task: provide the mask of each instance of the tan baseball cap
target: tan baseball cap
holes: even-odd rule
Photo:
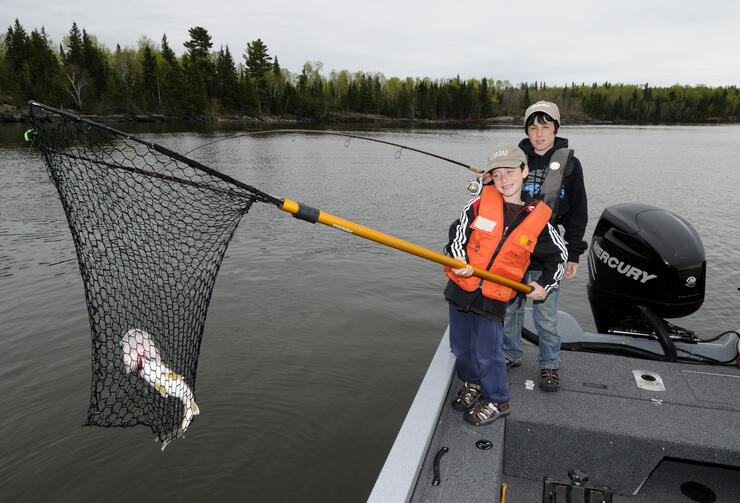
[[[486,167],[486,171],[502,167],[518,167],[522,164],[526,164],[527,161],[526,156],[522,150],[513,144],[507,144],[495,148],[489,155]]]
[[[524,122],[526,126],[527,119],[534,113],[539,112],[543,112],[547,114],[551,117],[556,121],[560,122],[560,114],[557,105],[551,102],[540,100],[530,106],[526,109],[524,117]]]

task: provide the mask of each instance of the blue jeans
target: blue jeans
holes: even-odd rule
[[[539,341],[539,350],[537,358],[537,362],[540,368],[558,369],[560,362],[559,356],[561,340],[558,327],[558,300],[560,291],[559,287],[551,291],[545,300],[533,302],[533,317]],[[523,355],[522,339],[521,335],[527,298],[522,294],[518,294],[507,306],[503,326],[503,351],[506,358],[513,362],[520,362]],[[541,276],[541,271],[528,271],[524,279],[525,284],[536,280]]]
[[[492,320],[476,313],[459,311],[455,305],[449,304],[449,319],[450,323],[449,334],[451,350],[457,359],[457,371],[461,379],[474,384],[480,385],[482,396],[487,400],[498,403],[507,402],[510,398],[508,387],[504,355],[501,348],[502,340],[502,322]]]

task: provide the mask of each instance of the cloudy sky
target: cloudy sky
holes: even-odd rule
[[[191,26],[204,26],[213,38],[214,50],[227,45],[239,62],[248,42],[261,37],[272,56],[278,55],[281,66],[298,73],[306,61],[321,61],[325,76],[332,70],[379,72],[387,77],[478,78],[486,77],[514,82],[543,81],[553,85],[594,82],[705,85],[715,86],[740,85],[740,3],[736,0],[712,0],[708,2],[683,2],[676,0],[624,0],[620,1],[580,0],[478,1],[356,0],[220,0],[216,1],[122,0],[114,3],[101,0],[36,0],[32,1],[0,0],[0,28],[4,33],[17,17],[27,31],[44,26],[52,41],[60,43],[74,21],[111,50],[117,45],[136,48],[142,35],[158,43],[165,33],[175,53],[181,54]]]

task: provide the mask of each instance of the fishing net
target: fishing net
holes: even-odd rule
[[[183,434],[198,411],[194,390],[199,352],[210,298],[225,251],[239,222],[256,200],[266,200],[259,191],[159,146],[74,115],[33,102],[29,105],[34,133],[51,178],[58,191],[71,230],[84,287],[92,334],[92,382],[87,424],[110,427],[145,424],[156,433],[163,446]]]

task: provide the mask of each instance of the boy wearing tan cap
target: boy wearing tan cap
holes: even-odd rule
[[[549,222],[552,210],[547,206],[522,193],[522,184],[528,173],[524,151],[513,145],[501,145],[489,155],[486,173],[481,176],[483,187],[479,196],[470,200],[463,210],[460,217],[450,228],[446,253],[469,265],[460,269],[445,268],[449,280],[444,294],[449,303],[450,335],[451,350],[457,358],[457,373],[465,383],[451,406],[460,411],[467,422],[477,426],[487,424],[510,413],[505,359],[502,351],[503,319],[507,303],[517,294],[510,288],[472,276],[472,265],[520,282],[530,264],[530,255],[543,265],[538,282],[529,282],[534,290],[526,296],[535,300],[544,299],[556,286],[564,270],[567,254],[557,231]]]
[[[587,201],[581,164],[568,146],[568,140],[557,136],[560,129],[560,113],[556,104],[544,101],[538,101],[525,110],[524,127],[527,137],[518,144],[526,154],[529,173],[524,183],[524,192],[536,199],[544,201],[553,211],[550,223],[554,226],[562,225],[564,229],[563,237],[569,255],[563,278],[570,279],[576,276],[580,255],[585,252],[587,245],[583,238],[587,221]],[[559,354],[561,340],[558,327],[558,308],[559,288],[555,288],[545,300],[533,302],[533,316],[537,330],[539,350],[537,360],[540,371],[539,387],[545,391],[558,391],[560,387],[559,372],[560,359]],[[520,295],[508,305],[504,322],[504,337],[503,348],[507,362],[507,368],[518,366],[523,354],[521,335],[526,298]],[[541,273],[542,266],[535,257],[524,281],[535,281]]]

